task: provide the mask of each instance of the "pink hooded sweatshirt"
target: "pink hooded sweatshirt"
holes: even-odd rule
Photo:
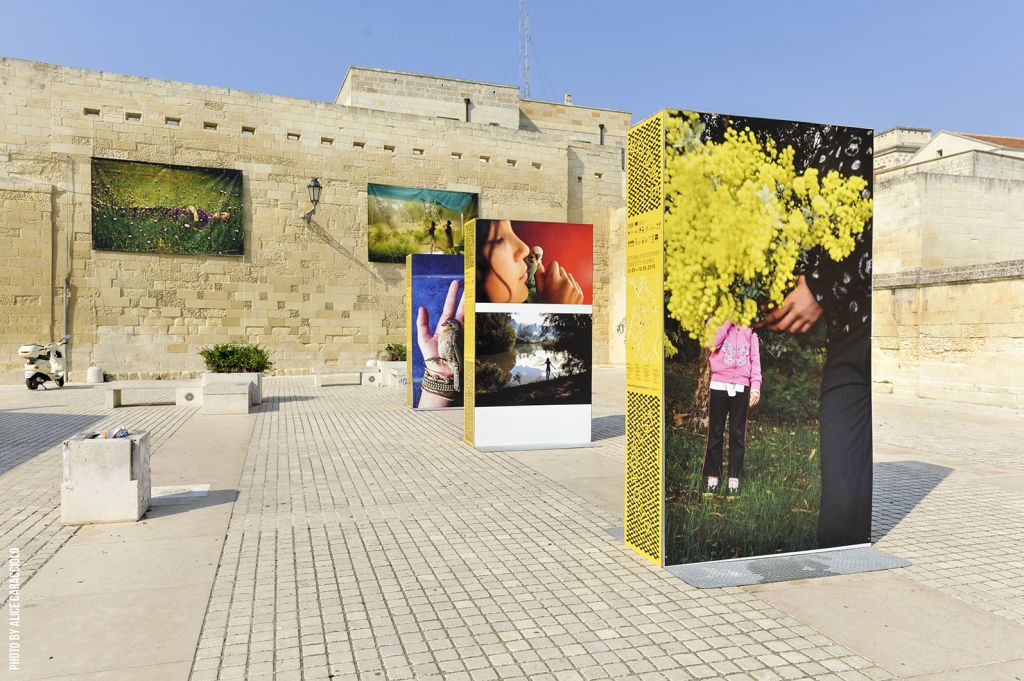
[[[752,392],[760,392],[762,378],[759,354],[758,336],[750,327],[739,327],[731,322],[726,322],[718,328],[714,342],[711,346],[712,352],[710,359],[712,373],[711,380],[750,386]]]

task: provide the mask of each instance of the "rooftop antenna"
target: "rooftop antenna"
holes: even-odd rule
[[[519,0],[519,4],[521,12],[522,48],[522,60],[521,73],[522,81],[521,96],[525,98],[530,98],[529,73],[529,20],[527,4],[527,0]]]

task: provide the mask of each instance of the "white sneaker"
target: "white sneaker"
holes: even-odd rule
[[[719,478],[714,476],[707,476],[706,493],[714,493],[717,491],[719,483]]]

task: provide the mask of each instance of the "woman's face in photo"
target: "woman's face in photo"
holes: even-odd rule
[[[488,301],[494,303],[521,303],[525,301],[529,292],[527,286],[527,266],[524,259],[529,253],[529,246],[515,235],[509,220],[491,221],[484,252],[487,256],[489,267],[483,283]]]

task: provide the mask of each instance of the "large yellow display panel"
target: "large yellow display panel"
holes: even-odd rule
[[[626,435],[624,532],[626,545],[659,566],[718,561],[859,545],[870,541],[872,481],[870,328],[871,308],[873,130],[850,126],[669,109],[636,124],[627,136]]]
[[[630,129],[627,142],[627,317],[626,340],[627,361],[626,452],[624,532],[627,545],[652,562],[662,565],[663,547],[663,430],[663,313],[662,309],[663,247],[663,114],[660,113]]]

